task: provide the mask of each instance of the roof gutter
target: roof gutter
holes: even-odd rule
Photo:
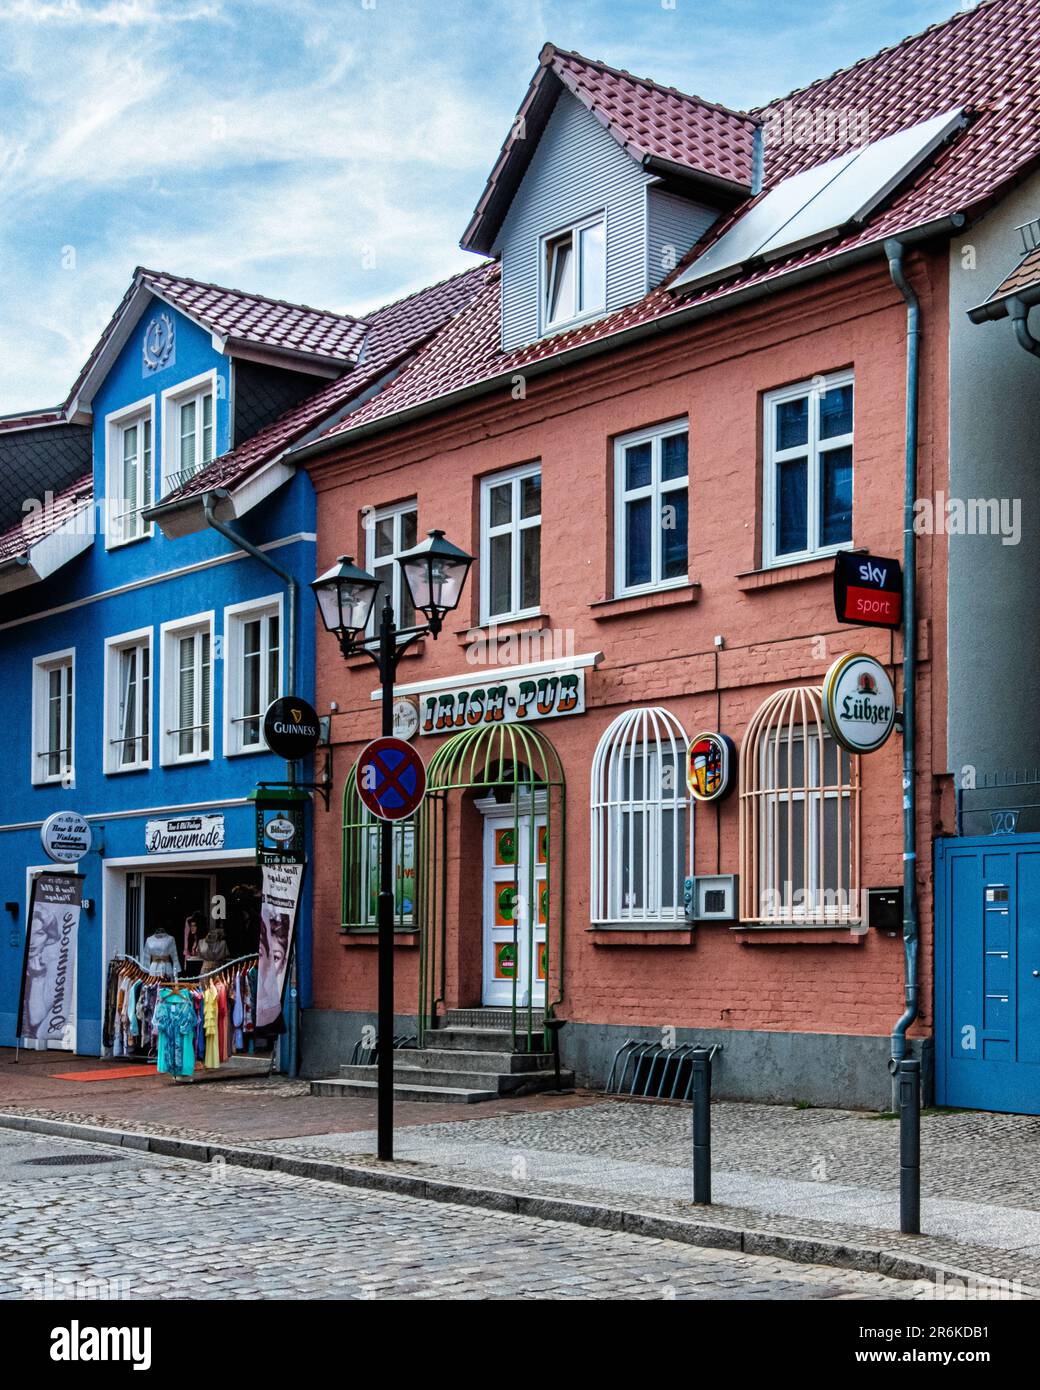
[[[531,379],[654,336],[816,279],[883,254],[884,240],[859,245],[807,266],[788,271],[772,279],[740,288],[720,297],[675,310],[651,320],[527,364],[514,365],[496,375],[331,436],[325,434],[314,441],[287,451],[287,458],[303,461],[321,456],[344,444],[359,441],[512,385],[517,374]],[[965,226],[966,216],[959,211],[898,235],[901,243],[907,247],[941,236],[952,235]]]

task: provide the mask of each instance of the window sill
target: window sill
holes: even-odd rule
[[[349,669],[358,669],[372,665],[372,658],[364,653],[359,653],[343,659],[343,664]],[[422,656],[425,650],[426,638],[420,638],[416,643],[403,653],[401,660],[408,660]]]
[[[760,926],[742,923],[731,928],[743,946],[761,946],[836,945],[859,946],[865,938],[866,933],[857,929],[860,923],[838,926],[834,924],[775,926]]]
[[[538,613],[530,615],[512,618],[493,619],[481,624],[467,627],[456,630],[456,639],[460,646],[466,647],[507,639],[515,635],[536,633],[550,628],[551,620],[548,614]]]
[[[374,947],[378,946],[379,936],[378,927],[340,927],[341,944],[345,947]],[[411,949],[419,946],[419,933],[416,927],[394,927],[394,946]]]
[[[833,572],[835,555],[842,553],[866,553],[862,548],[855,550],[848,548],[821,556],[775,565],[741,573],[737,575],[738,587],[747,593],[780,585],[832,576]]]
[[[594,621],[607,621],[617,618],[641,613],[648,610],[697,603],[700,597],[701,585],[695,582],[671,588],[650,590],[643,593],[623,596],[619,598],[598,600],[589,604]]]
[[[594,946],[620,947],[631,946],[652,946],[683,947],[695,945],[695,928],[689,923],[664,924],[649,923],[644,925],[623,924],[615,925],[593,925],[586,929]]]

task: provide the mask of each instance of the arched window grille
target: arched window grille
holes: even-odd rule
[[[821,690],[815,686],[782,689],[768,698],[751,719],[740,754],[740,875],[741,920],[766,924],[845,924],[859,920],[860,759],[839,746],[827,731],[822,718]]]
[[[341,926],[346,931],[376,930],[380,869],[380,836],[381,822],[372,816],[358,796],[355,772],[352,768],[346,780],[343,799],[343,821],[342,905]],[[413,928],[416,924],[416,870],[414,817],[393,823],[393,848],[395,903],[395,928]]]
[[[658,707],[630,709],[614,719],[601,737],[593,759],[591,782],[591,921],[596,924],[673,923],[684,920],[683,881],[692,860],[692,815],[685,783],[685,761],[689,742],[681,724],[668,710]]]

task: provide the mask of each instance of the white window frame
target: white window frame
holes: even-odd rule
[[[521,531],[542,526],[542,509],[532,518],[520,518],[520,503],[523,479],[543,474],[542,464],[539,460],[481,478],[480,511],[480,614],[482,623],[501,623],[538,615],[541,611],[541,566],[539,562],[539,598],[536,604],[527,608],[515,606],[521,592]],[[511,606],[508,611],[492,614],[491,609],[491,539],[503,534],[509,534],[511,538],[510,589]],[[511,521],[491,526],[491,490],[507,483],[512,487]]]
[[[681,722],[663,706],[627,709],[610,723],[598,742],[593,758],[590,788],[591,820],[590,824],[591,870],[590,919],[593,926],[649,928],[685,924],[683,882],[694,862],[694,807],[686,789],[685,770],[689,741]],[[664,817],[671,817],[673,903],[665,904],[661,890],[666,867],[660,862],[665,840]],[[633,881],[634,866],[625,862],[626,826],[629,844],[638,833],[642,844],[642,871]],[[674,770],[674,786],[650,792],[651,783],[668,758]],[[643,794],[636,796],[630,771],[625,795],[625,767],[631,767],[637,758],[643,761]],[[686,827],[681,837],[675,830],[681,822]]]
[[[813,544],[820,527],[820,473],[821,455],[842,448],[853,449],[853,485],[855,478],[854,435],[855,419],[855,384],[853,370],[845,370],[798,383],[766,393],[763,398],[763,568],[782,566],[814,558],[830,556],[853,545],[852,538],[827,545]],[[776,478],[779,463],[807,457],[807,538],[810,543],[804,550],[777,554]],[[819,439],[819,399],[830,391],[847,385],[853,388],[853,432],[823,440]],[[777,445],[776,407],[784,402],[809,397],[807,444],[780,450]]]
[[[145,627],[107,638],[104,649],[104,739],[103,768],[106,776],[150,769],[152,765],[154,742],[153,714],[156,671],[152,627]],[[140,701],[140,659],[138,663],[138,730],[135,741],[147,740],[148,758],[135,757],[134,762],[122,763],[121,756],[124,735],[120,720],[122,695],[120,673],[122,654],[132,648],[147,650],[149,659],[148,696],[146,705]]]
[[[163,391],[161,397],[162,439],[162,490],[163,496],[185,481],[180,466],[180,408],[193,400],[197,402],[196,409],[196,466],[193,477],[212,461],[198,462],[198,452],[202,429],[201,416],[201,398],[209,392],[213,396],[213,460],[218,456],[218,403],[220,399],[217,369],[213,368]]]
[[[665,423],[617,437],[614,442],[615,471],[614,492],[615,597],[622,597],[686,586],[689,581],[689,418],[682,417]],[[651,530],[651,581],[642,584],[628,585],[625,579],[627,516],[626,503],[648,497],[653,500],[652,515],[659,520],[669,494],[681,490],[687,492],[687,570],[681,576],[662,580],[661,525],[653,524]],[[661,441],[666,437],[684,432],[687,436],[687,473],[685,477],[661,482]],[[649,485],[631,489],[625,487],[625,450],[648,441],[651,445],[651,477]]]
[[[75,738],[77,682],[75,672],[75,648],[68,648],[35,658],[32,665],[32,706],[31,781],[33,785],[75,785]],[[49,736],[49,678],[52,671],[59,668],[68,670],[71,684],[71,707],[65,731],[67,760],[57,773],[51,774],[46,769],[46,761],[51,755]],[[67,695],[62,695],[62,706],[66,703]]]
[[[105,416],[105,547],[109,550],[150,538],[154,533],[154,523],[144,521],[133,535],[124,535],[124,518],[129,515],[139,517],[140,513],[155,502],[157,445],[154,396],[149,396]],[[147,490],[143,487],[142,450],[138,451],[139,469],[138,497],[130,499],[124,497],[122,487],[123,449],[123,434],[129,427],[146,424],[150,427],[151,485]],[[133,507],[126,506],[129,500],[135,502]]]
[[[246,601],[224,607],[223,684],[224,757],[249,755],[269,751],[262,729],[263,715],[268,705],[285,692],[286,640],[282,594],[273,594],[259,599]],[[244,627],[251,620],[263,620],[272,617],[277,618],[279,635],[277,691],[266,691],[258,717],[260,729],[257,743],[244,744],[243,737],[246,720],[257,717],[243,713],[244,679]],[[261,676],[265,683],[267,678],[269,647],[261,650]]]
[[[412,547],[406,547],[401,543],[402,518],[411,511],[416,513],[416,537],[418,542],[418,501],[413,497],[403,501],[378,508],[371,514],[371,524],[365,525],[366,557],[366,567],[369,573],[375,574],[375,566],[389,567],[391,572],[391,598],[398,627],[403,609],[402,601],[405,591],[405,582],[401,567],[397,562],[399,556]],[[393,520],[393,545],[390,555],[377,557],[375,553],[377,523],[389,520]],[[377,637],[380,621],[380,602],[378,598],[373,605],[366,631],[368,637]]]
[[[538,311],[539,337],[562,332],[580,323],[599,317],[606,313],[608,227],[606,210],[602,209],[542,235],[538,238]],[[548,297],[550,282],[546,264],[548,245],[569,235],[572,241],[572,255],[574,259],[575,293],[575,313],[570,317],[549,322]],[[578,250],[582,231],[600,224],[603,229],[603,276],[599,303],[590,308],[580,308],[583,298],[582,268]]]
[[[215,755],[214,692],[218,652],[215,630],[215,611],[210,611],[162,623],[160,631],[161,670],[160,675],[160,763],[164,766],[173,766],[214,760]],[[178,703],[179,665],[177,654],[177,641],[194,633],[208,631],[210,639],[210,682],[208,711],[200,711],[208,715],[209,734],[209,749],[185,754],[180,753],[177,746],[178,732],[168,732]]]

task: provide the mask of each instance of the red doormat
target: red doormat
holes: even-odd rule
[[[112,1079],[118,1079],[147,1076],[156,1076],[156,1066],[140,1065],[131,1065],[120,1067],[110,1067],[97,1070],[87,1070],[49,1074],[51,1079],[60,1079],[78,1082],[91,1082]]]

